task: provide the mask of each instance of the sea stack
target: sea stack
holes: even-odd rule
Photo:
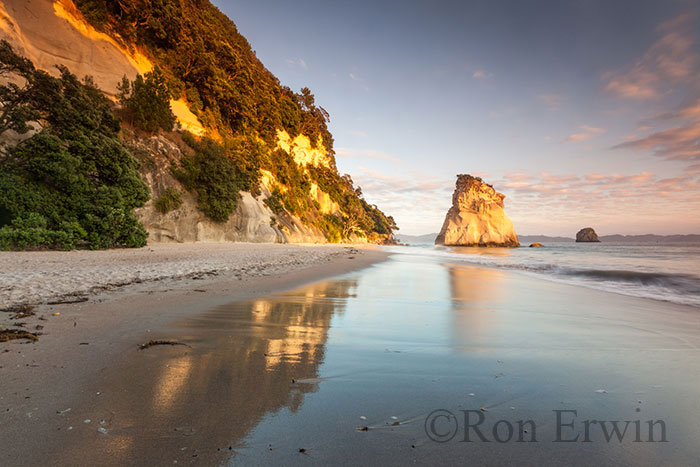
[[[599,238],[593,228],[588,227],[580,230],[576,235],[576,242],[600,242]]]
[[[504,201],[505,195],[496,192],[492,186],[484,182],[481,178],[463,174],[457,176],[456,186],[452,199],[452,206],[448,211],[442,228],[435,241],[436,245],[457,246],[483,246],[516,247],[520,245],[511,220],[507,217],[504,211]]]

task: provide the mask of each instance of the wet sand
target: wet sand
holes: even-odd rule
[[[51,290],[51,281],[67,282],[65,278],[51,276],[47,271],[57,263],[66,269],[73,268],[79,274],[104,260],[103,256],[116,257],[126,252],[122,260],[134,271],[134,265],[161,263],[162,278],[98,290],[92,289],[85,296],[88,301],[72,304],[49,305],[45,303],[34,307],[35,315],[20,319],[11,319],[14,313],[0,313],[0,327],[17,328],[16,324],[24,323],[23,329],[41,334],[37,343],[16,340],[0,344],[0,465],[135,465],[160,465],[157,442],[147,457],[126,459],[112,456],[88,444],[68,457],[67,444],[72,438],[62,438],[86,430],[102,435],[97,429],[108,425],[105,417],[86,423],[85,410],[102,399],[93,397],[121,394],[125,401],[142,398],[141,391],[152,375],[142,375],[130,370],[118,374],[115,383],[103,384],[107,372],[129,361],[140,367],[140,358],[163,355],[181,348],[161,346],[139,351],[138,345],[161,338],[163,330],[173,323],[220,305],[288,289],[366,267],[389,256],[374,247],[272,245],[188,245],[173,258],[171,245],[151,247],[161,257],[156,262],[146,258],[149,249],[100,252],[30,252],[24,259],[20,253],[4,253],[3,260],[11,256],[20,260],[5,263],[5,275],[22,275],[16,269],[34,266],[32,282],[44,290]],[[184,256],[194,267],[187,275],[170,274],[172,263],[181,261]],[[234,265],[214,274],[201,273],[213,262],[221,263],[222,258]],[[102,265],[104,277],[114,262],[107,261]],[[92,384],[96,384],[104,390],[86,390]],[[47,257],[53,258],[48,267],[41,262]],[[53,296],[45,294],[44,299],[50,301]]]
[[[524,275],[399,254],[375,265],[321,281],[283,282],[274,294],[262,287],[227,300],[231,293],[214,296],[165,292],[146,326],[136,318],[109,341],[95,339],[84,345],[69,332],[50,348],[48,340],[22,346],[22,355],[2,354],[2,447],[9,465],[328,465],[470,464],[483,465],[693,465],[697,460],[696,440],[700,437],[700,316],[697,309],[543,281]],[[583,442],[583,420],[641,422],[641,442],[635,442],[634,422],[620,441],[607,442],[599,423],[590,425],[589,442]],[[648,442],[647,420],[665,422],[667,442]],[[473,424],[482,413],[484,442],[471,429],[469,442],[465,442],[465,410]],[[138,293],[100,304],[100,309],[125,310]],[[135,346],[150,339],[171,339],[187,346],[157,346],[141,351]],[[532,420],[534,427],[518,442],[518,420]],[[555,410],[564,410],[562,422],[574,424],[557,429]],[[74,330],[95,325],[84,313]],[[558,431],[565,440],[580,435],[577,442],[555,442]],[[506,440],[508,423],[516,427],[513,438]],[[51,349],[66,349],[62,355],[50,355]],[[13,366],[42,361],[44,366]],[[496,436],[491,427],[503,419]],[[654,440],[662,440],[658,424]]]

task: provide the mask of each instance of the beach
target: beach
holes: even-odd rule
[[[697,308],[549,281],[514,271],[476,266],[466,261],[384,250],[279,246],[279,253],[318,258],[306,266],[264,276],[224,272],[214,276],[146,281],[90,295],[88,302],[37,307],[45,328],[37,343],[3,343],[0,358],[2,382],[0,438],[7,465],[320,465],[469,463],[473,465],[690,465],[696,458],[695,441],[700,434],[696,413],[700,406],[700,320]],[[621,441],[607,439],[599,424],[592,425],[585,443],[583,421],[633,422]],[[478,422],[486,442],[465,424]],[[178,345],[156,345],[140,350],[148,341],[165,341]],[[655,424],[650,442],[646,424],[648,420],[665,422]],[[634,420],[640,420],[640,442],[635,441]],[[519,433],[519,421],[532,421],[523,434]]]

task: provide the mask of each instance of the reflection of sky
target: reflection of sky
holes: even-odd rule
[[[691,459],[700,425],[691,414],[698,406],[697,352],[690,351],[688,345],[700,346],[700,326],[695,318],[689,327],[686,309],[554,284],[511,273],[443,263],[418,256],[395,255],[391,260],[359,273],[355,297],[349,300],[343,313],[334,315],[328,335],[318,391],[307,397],[297,414],[284,410],[266,417],[245,440],[247,446],[231,463],[304,463],[289,453],[302,446],[315,458],[330,462],[341,458],[353,463],[453,462],[463,458],[465,446],[458,442],[439,445],[426,442],[422,420],[433,410],[443,407],[458,414],[461,409],[486,408],[488,417],[536,420],[543,443],[524,452],[515,445],[469,445],[470,456],[526,459],[542,466],[555,457],[571,465],[671,462]],[[562,447],[553,443],[553,409],[578,409],[584,418],[604,420],[641,418],[634,408],[641,406],[644,419],[664,417],[678,435],[674,445],[634,446],[601,443]],[[357,433],[356,427],[369,426],[369,433]],[[268,451],[269,440],[273,440],[274,451]],[[681,371],[692,383],[677,376]],[[669,313],[660,321],[659,313]]]
[[[259,299],[234,303],[194,316],[175,327],[166,337],[187,343],[192,347],[155,347],[130,357],[100,374],[99,388],[80,388],[87,393],[103,392],[83,406],[76,405],[61,419],[77,426],[84,418],[105,419],[109,435],[96,435],[94,425],[55,435],[60,449],[46,445],[58,464],[77,455],[88,465],[98,465],[104,451],[120,461],[162,459],[163,453],[181,461],[221,459],[216,448],[235,446],[234,464],[285,465],[309,462],[302,449],[317,463],[336,464],[340,459],[350,464],[454,463],[465,458],[463,443],[437,445],[426,441],[422,420],[433,410],[486,409],[489,417],[536,420],[544,441],[526,451],[529,463],[543,465],[555,457],[567,464],[686,464],[695,457],[700,402],[700,320],[689,309],[536,280],[528,276],[447,263],[439,259],[399,254],[369,269]],[[640,418],[635,409],[641,408],[643,418],[665,418],[673,429],[673,443],[663,445],[595,444],[563,447],[552,442],[552,409],[579,409],[584,417],[602,420]],[[490,459],[511,459],[524,455],[520,445],[471,445],[468,453]]]
[[[447,211],[456,173],[483,175],[508,197],[505,204],[519,234],[572,234],[591,222],[600,233],[698,233],[700,218],[686,214],[700,211],[699,161],[697,139],[700,134],[697,79],[700,68],[700,13],[696,2],[687,0],[557,1],[376,1],[332,2],[315,0],[242,2],[235,0],[214,0],[221,10],[232,18],[265,65],[295,91],[308,85],[331,115],[339,168],[360,183],[368,200],[394,215],[405,234],[437,232]],[[670,128],[688,128],[684,132],[659,133]],[[669,114],[684,107],[687,112],[674,118]]]

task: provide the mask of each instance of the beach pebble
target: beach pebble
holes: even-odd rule
[[[60,316],[60,312],[55,312],[51,315],[54,316]]]
[[[85,419],[83,423],[88,424],[92,421],[89,419]]]
[[[106,428],[100,427],[96,429],[98,430],[97,431],[102,434],[108,434],[108,430],[104,429]]]

